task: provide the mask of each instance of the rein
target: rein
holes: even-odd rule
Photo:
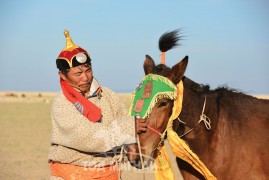
[[[191,132],[193,130],[202,122],[203,122],[207,130],[211,130],[211,122],[210,118],[207,118],[209,117],[205,115],[204,112],[206,104],[206,96],[205,94],[205,99],[204,101],[203,108],[202,112],[200,116],[200,119],[196,125],[197,126],[195,126],[185,133],[181,135],[180,134],[180,138],[185,136]],[[179,119],[179,117],[176,119],[180,120],[178,121],[184,124],[185,124],[187,123]]]
[[[161,133],[154,128],[148,125],[147,124],[147,128],[148,128],[155,133],[159,134],[161,139],[157,146],[153,151],[154,153],[156,150],[160,150],[161,146],[161,145],[164,141],[165,139],[165,135],[167,131],[168,128],[172,126],[172,123],[169,127],[168,125],[167,128],[163,131],[165,132]],[[144,172],[143,175],[143,180],[145,180],[145,167],[144,162],[142,157],[143,155],[141,151],[141,146],[139,136],[137,133],[137,140],[139,153],[141,165],[142,167],[142,171]]]

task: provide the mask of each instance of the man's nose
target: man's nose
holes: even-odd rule
[[[82,81],[83,79],[83,81],[87,81],[91,78],[85,73],[83,73]]]

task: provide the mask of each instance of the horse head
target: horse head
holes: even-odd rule
[[[148,127],[147,132],[139,134],[138,138],[139,138],[141,152],[143,160],[143,163],[140,162],[141,159],[139,155],[139,148],[137,145],[127,148],[127,156],[130,163],[134,166],[138,168],[142,168],[142,163],[146,166],[150,165],[150,162],[155,159],[158,153],[158,148],[163,145],[163,140],[159,134],[163,134],[166,129],[168,121],[172,113],[173,104],[173,100],[168,98],[159,98],[156,104],[152,109],[150,113],[145,119],[147,123]],[[169,82],[170,81],[175,85],[177,85],[183,77],[187,66],[188,60],[188,56],[185,56],[181,61],[176,64],[171,68],[167,66],[163,63],[156,65],[153,59],[147,54],[144,63],[144,69],[145,75],[154,74],[167,78]],[[178,31],[172,31],[161,36],[159,43],[160,51],[165,52],[171,49],[177,45],[177,41],[181,38],[177,34]]]

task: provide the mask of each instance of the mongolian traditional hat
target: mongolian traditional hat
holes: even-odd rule
[[[86,63],[91,64],[91,60],[89,55],[86,50],[85,50],[78,46],[74,43],[69,35],[69,31],[65,30],[64,29],[64,34],[66,38],[66,45],[59,55],[56,61],[57,68],[60,70],[69,69]]]

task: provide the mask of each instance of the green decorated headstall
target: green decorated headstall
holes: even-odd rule
[[[142,81],[136,89],[136,90],[133,94],[132,98],[132,102],[130,110],[130,115],[133,116],[138,114],[143,119],[147,118],[150,114],[154,106],[155,106],[159,99],[165,98],[173,100],[176,99],[177,93],[177,89],[173,82],[168,79],[168,78],[154,74],[148,74],[148,75],[144,77]]]

